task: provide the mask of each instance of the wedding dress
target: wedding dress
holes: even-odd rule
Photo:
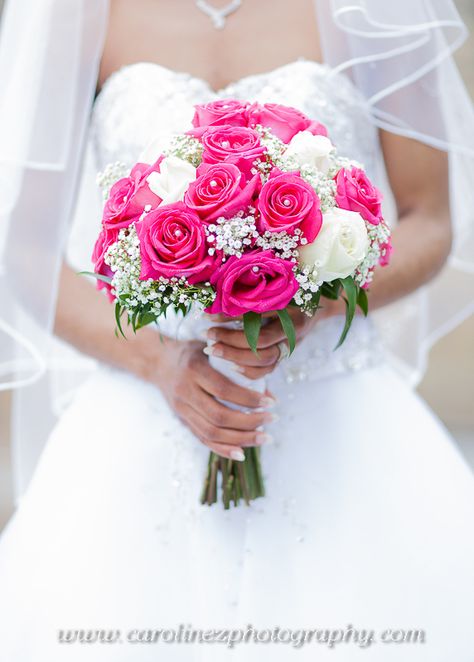
[[[474,652],[472,632],[474,484],[468,469],[445,430],[388,364],[383,347],[370,319],[357,319],[344,345],[334,353],[342,319],[322,320],[296,350],[268,379],[268,387],[277,398],[278,423],[267,426],[275,441],[261,449],[267,495],[248,507],[224,511],[220,504],[207,508],[198,503],[209,452],[174,415],[157,388],[117,369],[101,366],[80,389],[51,436],[28,491],[0,540],[0,659],[6,662],[197,660],[344,660],[471,662]],[[347,78],[318,63],[301,60],[267,73],[246,77],[215,93],[204,80],[145,62],[125,67],[109,78],[94,104],[91,131],[98,171],[111,161],[133,163],[151,138],[188,128],[195,105],[223,96],[291,104],[326,124],[341,153],[356,157],[372,173],[378,140],[361,97]],[[133,630],[178,629],[180,625],[191,628],[334,629],[374,630],[374,643],[365,646],[354,638],[334,645],[313,641],[298,647],[290,643],[240,643],[231,652],[225,643],[129,643],[126,635]],[[121,630],[122,643],[58,643],[58,630]],[[424,643],[383,643],[381,634],[386,630],[423,630]],[[170,318],[165,333],[193,338],[195,320]],[[89,235],[83,232],[81,249],[89,253],[99,219],[91,219]]]

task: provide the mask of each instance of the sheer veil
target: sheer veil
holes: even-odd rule
[[[90,213],[94,174],[85,155],[88,119],[93,99],[108,14],[108,0],[7,0],[0,32],[0,313],[0,390],[23,385],[16,397],[14,448],[17,493],[24,491],[48,431],[52,398],[45,397],[48,376],[65,365],[52,360],[51,341],[59,269],[66,247],[73,213]],[[474,110],[451,55],[466,37],[466,29],[451,0],[315,0],[324,59],[334,70],[348,75],[365,96],[375,125],[449,152],[450,160],[454,247],[448,264],[441,275],[424,289],[378,312],[375,316],[394,361],[413,383],[421,376],[429,347],[438,337],[460,322],[474,307]],[[73,364],[74,371],[90,364],[83,360]],[[384,181],[383,160],[379,157],[380,177]]]

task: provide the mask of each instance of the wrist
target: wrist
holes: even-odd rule
[[[163,350],[165,345],[170,339],[164,337],[151,328],[146,327],[137,331],[136,335],[132,334],[128,339],[123,341],[127,347],[123,354],[124,364],[125,369],[136,376],[145,381],[156,383],[157,376],[161,371],[161,366],[163,358]]]
[[[320,304],[321,308],[316,312],[316,318],[320,320],[332,317],[338,315],[345,315],[346,308],[344,300],[341,298],[334,300],[322,297]]]

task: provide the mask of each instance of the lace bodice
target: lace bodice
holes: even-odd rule
[[[121,161],[130,166],[137,161],[141,152],[150,142],[162,138],[165,145],[170,134],[189,130],[196,103],[205,103],[217,98],[235,98],[253,101],[281,103],[294,106],[327,126],[331,139],[342,155],[352,157],[363,163],[369,174],[373,172],[377,147],[377,135],[363,98],[347,77],[332,72],[328,66],[302,59],[269,72],[245,77],[215,92],[206,81],[191,75],[174,71],[153,63],[139,63],[127,66],[113,74],[106,82],[95,103],[92,120],[92,140],[98,167],[102,169],[109,163]],[[282,366],[287,382],[294,382],[302,379],[321,378],[333,374],[360,369],[380,359],[374,339],[374,332],[367,320],[357,319],[344,345],[336,352],[332,351],[343,324],[342,318],[333,318],[317,324],[311,340],[307,339]]]
[[[135,162],[143,149],[151,140],[187,130],[191,125],[194,104],[210,102],[214,99],[230,97],[252,101],[281,103],[294,106],[327,126],[332,140],[337,146],[341,154],[355,158],[364,164],[369,172],[372,170],[376,146],[376,132],[369,119],[364,100],[347,77],[333,73],[329,67],[312,61],[299,60],[269,72],[245,77],[218,91],[213,91],[207,82],[195,76],[173,71],[154,63],[139,63],[127,66],[113,74],[105,84],[96,101],[93,118],[93,137],[100,168],[113,161]]]

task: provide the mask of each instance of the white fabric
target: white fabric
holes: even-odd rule
[[[202,507],[198,503],[208,452],[174,417],[157,389],[121,372],[103,369],[84,384],[50,439],[28,491],[0,541],[0,658],[12,662],[83,662],[202,661],[288,662],[294,660],[418,662],[471,662],[473,646],[472,626],[474,485],[471,474],[439,424],[401,379],[384,365],[316,380],[288,381],[283,362],[268,384],[279,400],[276,410],[281,419],[266,429],[275,435],[275,443],[261,449],[268,495],[250,507],[225,513],[220,507]],[[425,644],[340,644],[333,649],[312,642],[297,650],[286,644],[242,644],[229,652],[223,644],[128,644],[126,638],[131,629],[178,629],[181,624],[189,628],[263,628],[374,629],[377,638],[386,629],[424,630]],[[57,644],[58,629],[122,630],[123,644]],[[310,345],[328,350],[336,340],[341,319],[321,324]],[[366,321],[357,319],[355,335],[368,333]]]
[[[281,363],[267,381],[278,402],[279,421],[266,427],[276,440],[261,450],[267,495],[248,508],[226,512],[220,507],[201,507],[199,500],[208,452],[173,414],[158,389],[118,370],[100,368],[81,388],[51,436],[31,484],[0,540],[0,659],[15,662],[178,660],[184,662],[309,660],[415,662],[472,661],[471,613],[474,547],[474,484],[471,474],[442,428],[408,387],[385,362],[383,349],[369,319],[358,318],[342,349],[332,352],[344,320],[333,318],[320,322],[290,358]],[[203,81],[153,65],[140,64],[123,70],[110,79],[97,101],[91,128],[100,163],[114,154],[132,160],[153,120],[172,129],[188,119],[189,96],[210,98],[214,94]],[[233,95],[299,95],[301,103],[325,108],[334,137],[348,141],[369,159],[378,145],[361,130],[367,111],[355,89],[344,77],[330,77],[328,68],[315,63],[297,62],[260,77],[249,77],[232,86]],[[385,629],[423,630],[426,643],[396,644],[374,643],[366,649],[350,642],[331,649],[315,642],[296,649],[287,644],[242,644],[230,652],[221,644],[128,644],[125,639],[132,629],[178,629],[181,624],[189,628],[300,628],[373,630],[378,640]],[[123,644],[58,644],[59,629],[122,630]],[[198,337],[201,322],[189,316],[182,322],[170,315],[161,330],[179,338]]]
[[[83,142],[107,20],[108,0],[10,0],[6,6],[0,45],[0,213],[0,293],[2,308],[0,315],[0,389],[32,383],[49,368],[69,366],[74,374],[71,386],[89,365],[73,354],[64,362],[63,351],[51,350],[51,332],[57,286],[57,276],[66,241]],[[465,37],[465,28],[450,0],[400,0],[396,3],[356,0],[352,2],[316,0],[324,60],[333,67],[336,76],[340,70],[350,75],[367,100],[374,124],[450,150],[451,157],[456,244],[450,266],[434,284],[378,314],[380,327],[394,358],[413,383],[421,375],[428,347],[438,337],[464,318],[472,309],[472,198],[474,117],[467,93],[449,55]],[[19,428],[15,445],[18,493],[24,491],[42,444],[34,444],[31,435]],[[32,396],[27,418],[20,403],[17,408],[20,423],[42,428],[51,413],[46,406],[37,407]],[[376,166],[383,178],[383,165],[379,156]],[[86,179],[89,183],[94,174],[87,170]],[[437,105],[443,110],[443,117],[436,112]]]
[[[96,84],[99,59],[106,27],[107,3],[102,0],[13,0],[5,5],[0,43],[0,298],[2,305],[0,316],[0,389],[33,383],[44,373],[48,361],[50,334],[54,317],[58,274],[70,223],[83,151],[85,131]]]

